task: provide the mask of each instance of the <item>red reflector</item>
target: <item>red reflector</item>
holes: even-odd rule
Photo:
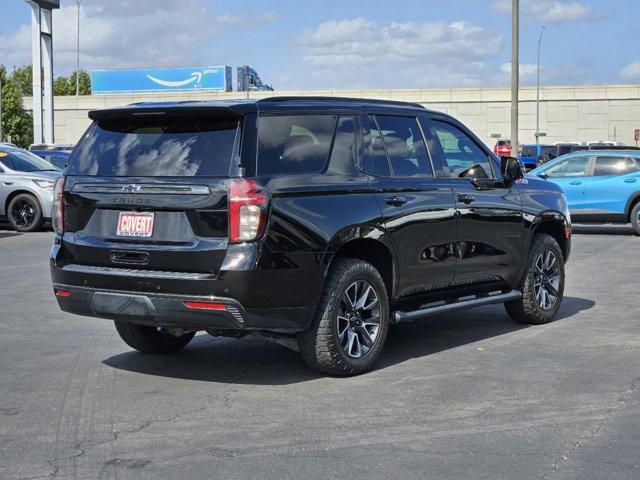
[[[66,297],[70,297],[72,294],[73,293],[69,290],[63,289],[54,289],[54,292],[56,296],[66,298]]]
[[[208,302],[200,301],[184,301],[184,305],[188,308],[192,309],[213,310],[225,310],[227,305],[220,303]]]

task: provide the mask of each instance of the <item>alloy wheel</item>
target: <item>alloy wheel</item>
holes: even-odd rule
[[[349,284],[342,293],[337,321],[337,331],[339,343],[344,353],[350,358],[362,358],[370,352],[376,343],[380,326],[380,304],[378,295],[371,284],[364,280],[358,280]]]
[[[35,220],[36,216],[36,207],[33,202],[27,199],[21,199],[14,204],[11,213],[12,218],[17,226],[27,228],[31,226]]]
[[[552,308],[558,300],[560,284],[560,271],[556,255],[550,250],[546,250],[538,256],[535,262],[534,283],[534,290],[536,301],[539,307],[544,310],[548,310]]]

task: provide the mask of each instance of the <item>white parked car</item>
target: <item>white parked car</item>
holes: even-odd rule
[[[53,199],[53,189],[56,179],[63,173],[50,163],[25,150],[4,144],[0,146],[0,204],[2,208],[0,215],[4,215],[15,230],[23,232],[38,230],[46,220],[51,218],[51,207]]]

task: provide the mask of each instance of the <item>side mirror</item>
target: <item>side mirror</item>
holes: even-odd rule
[[[510,187],[517,180],[524,177],[524,172],[521,164],[519,160],[513,157],[501,157],[501,172],[504,180],[505,186]]]

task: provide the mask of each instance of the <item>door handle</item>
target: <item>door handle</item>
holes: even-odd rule
[[[460,202],[467,204],[471,203],[475,200],[475,196],[471,194],[464,193],[461,193],[457,194],[457,200]]]
[[[634,178],[629,178],[624,180],[625,183],[634,183],[638,180]]]
[[[385,198],[385,203],[389,205],[396,206],[400,206],[404,205],[407,201],[408,200],[404,197],[398,196],[390,196]]]
[[[580,185],[583,183],[580,181],[573,181],[568,184],[572,185]]]

